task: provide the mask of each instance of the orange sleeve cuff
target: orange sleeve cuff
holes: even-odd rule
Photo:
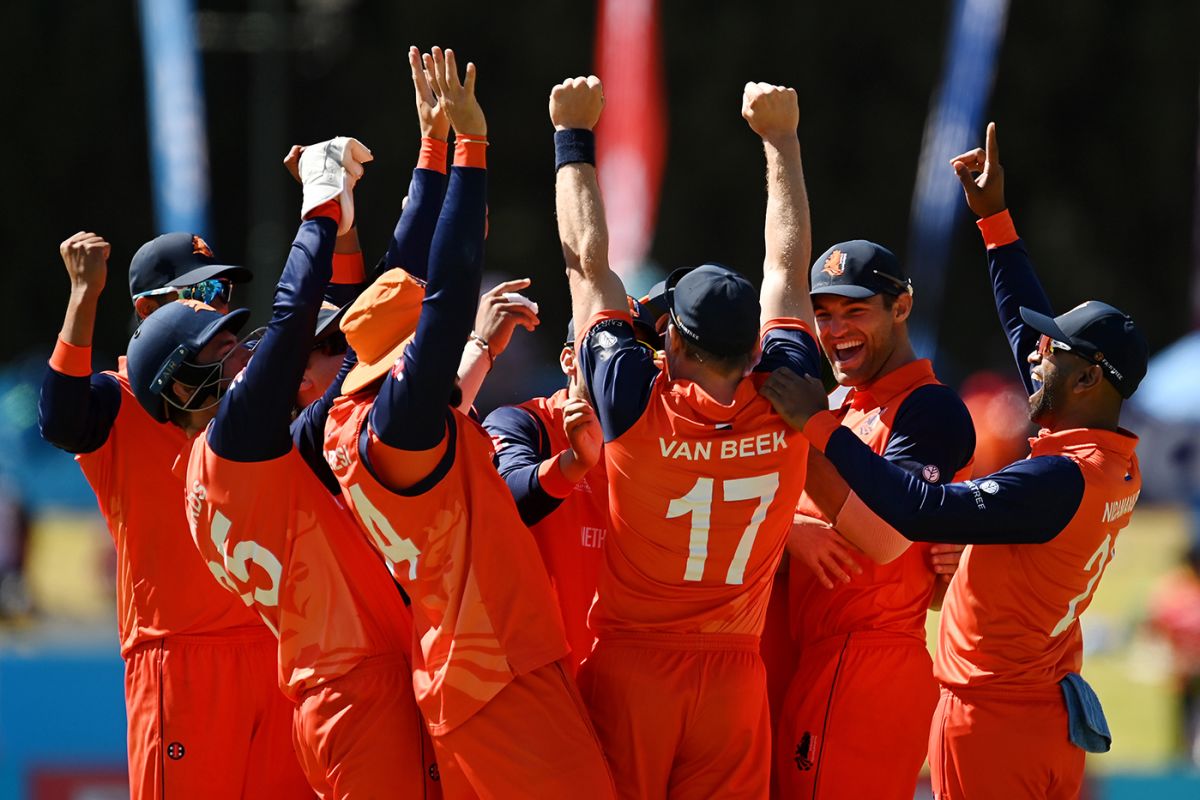
[[[596,313],[590,318],[581,332],[577,332],[575,345],[577,351],[591,329],[601,322],[612,319],[617,319],[625,321],[632,327],[633,323],[631,315],[627,309],[623,310],[619,309],[607,309]]]
[[[435,171],[445,175],[447,171],[448,142],[428,137],[422,137],[417,165],[417,169],[426,169]]]
[[[553,497],[561,499],[566,497],[573,491],[575,484],[567,479],[562,471],[560,462],[563,453],[559,454],[549,459],[542,461],[538,468],[538,482],[543,491]]]
[[[330,219],[340,225],[342,215],[340,203],[338,199],[334,198],[314,208],[305,215],[305,220],[311,220],[320,217],[325,217]]]
[[[487,169],[486,156],[488,142],[486,137],[457,137],[455,143],[454,166]]]
[[[73,345],[59,338],[49,361],[50,367],[61,374],[73,377],[89,377],[92,372],[91,364],[92,348]]]
[[[780,317],[771,319],[761,326],[759,336],[760,340],[773,330],[779,329],[792,330],[800,330],[806,333],[815,340],[816,338],[808,324],[804,321],[798,318],[786,317]]]
[[[977,225],[984,239],[987,249],[998,247],[1010,244],[1019,238],[1016,231],[1008,209],[1006,209],[998,213],[977,221]]]
[[[803,430],[803,434],[816,449],[823,453],[830,437],[841,426],[838,419],[831,411],[822,411],[810,417]]]
[[[361,251],[354,253],[334,253],[333,258],[333,266],[331,284],[356,285],[364,282],[366,277],[364,260]]]

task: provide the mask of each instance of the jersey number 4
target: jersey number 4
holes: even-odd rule
[[[742,534],[726,574],[725,584],[740,585],[760,526],[779,486],[779,473],[772,473],[764,475],[722,481],[722,495],[726,503],[758,499],[758,504]],[[668,506],[666,518],[691,516],[689,552],[683,578],[687,581],[702,581],[708,554],[709,535],[713,509],[714,478],[699,478],[683,497],[672,499]]]

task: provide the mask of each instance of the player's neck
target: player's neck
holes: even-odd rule
[[[722,374],[699,362],[684,358],[679,358],[671,365],[670,376],[673,380],[687,380],[696,383],[711,397],[722,405],[731,405],[743,376]]]
[[[855,385],[855,389],[862,389],[869,386],[898,369],[917,360],[916,355],[907,336],[897,339],[891,352],[878,369],[870,378]]]

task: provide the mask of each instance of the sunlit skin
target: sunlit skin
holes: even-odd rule
[[[1034,391],[1029,398],[1029,419],[1041,427],[1057,430],[1072,426],[1064,423],[1064,419],[1069,417],[1073,406],[1093,392],[1103,392],[1105,387],[1112,389],[1101,375],[1099,367],[1072,353],[1059,351],[1042,356],[1036,349],[1027,356]],[[1081,395],[1077,399],[1071,395]]]
[[[310,353],[303,377],[296,398],[296,406],[302,409],[321,397],[334,380],[343,363],[345,354],[330,354],[318,349]]]
[[[818,337],[838,383],[847,386],[864,386],[916,358],[908,337],[906,321],[912,311],[912,297],[907,294],[897,296],[890,310],[884,307],[883,297],[878,294],[860,300],[832,294],[817,294],[813,300]]]

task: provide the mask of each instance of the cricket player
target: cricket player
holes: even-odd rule
[[[345,509],[324,487],[296,449],[288,422],[310,351],[323,292],[331,277],[334,236],[353,225],[352,189],[371,153],[355,140],[337,139],[306,148],[299,165],[304,185],[303,220],[277,288],[272,320],[250,359],[233,334],[245,315],[222,317],[200,304],[174,304],[143,323],[131,340],[129,360],[132,389],[147,412],[196,434],[186,458],[186,503],[193,537],[215,580],[253,608],[278,639],[279,684],[296,705],[294,733],[298,755],[311,784],[323,798],[427,794],[431,760],[423,748],[422,727],[410,684],[411,615],[384,567]]]
[[[1056,317],[1007,212],[994,125],[988,125],[987,148],[958,156],[953,163],[984,236],[997,308],[1029,394],[1030,418],[1042,427],[1031,443],[1031,456],[983,478],[936,486],[881,458],[825,409],[824,391],[818,384],[781,371],[764,384],[763,393],[826,455],[864,504],[911,540],[970,543],[944,603],[934,670],[942,691],[928,738],[934,793],[942,800],[1002,798],[1076,798],[1081,791],[1086,751],[1106,751],[1112,739],[1096,696],[1079,675],[1083,650],[1079,623],[1111,558],[1119,532],[1128,524],[1142,485],[1135,452],[1137,437],[1118,426],[1121,404],[1132,395],[1147,369],[1147,344],[1130,317],[1108,304],[1090,300]]]
[[[486,121],[475,97],[476,69],[469,63],[462,83],[453,52],[434,47],[423,66],[456,134],[455,163],[430,251],[428,280],[423,297],[405,288],[403,274],[372,302],[351,309],[363,325],[342,325],[360,361],[347,377],[327,423],[326,454],[354,514],[412,600],[415,637],[413,683],[434,744],[446,797],[612,797],[611,778],[578,694],[561,660],[569,652],[550,586],[535,545],[493,463],[490,436],[456,407],[455,369],[475,315],[482,264],[486,201]]]
[[[580,687],[608,756],[622,797],[766,797],[771,759],[765,676],[758,645],[769,594],[804,481],[807,447],[757,394],[761,371],[787,365],[804,374],[817,375],[817,348],[811,334],[812,311],[805,280],[810,250],[809,216],[797,135],[798,105],[794,90],[765,84],[746,84],[741,113],[763,141],[767,163],[766,255],[761,299],[746,278],[713,263],[673,273],[667,282],[669,314],[663,370],[635,337],[623,285],[608,265],[606,223],[596,177],[593,130],[604,106],[601,82],[594,76],[568,80],[552,89],[549,112],[555,131],[557,213],[572,298],[579,365],[602,428],[610,498],[610,524],[590,623],[598,642],[579,673]]]
[[[782,797],[912,799],[926,753],[929,725],[939,694],[925,640],[925,618],[939,584],[928,544],[913,544],[852,497],[825,459],[813,450],[810,454],[807,483],[788,547],[794,555],[789,571],[792,633],[800,654],[777,729],[776,766]],[[815,260],[809,282],[819,339],[838,383],[852,388],[836,415],[840,424],[893,464],[933,484],[968,477],[975,438],[969,411],[954,392],[937,381],[929,360],[915,357],[906,324],[913,307],[912,284],[892,252],[874,243],[857,240],[836,244]],[[888,747],[883,749],[861,732],[872,726],[888,731]]]
[[[216,585],[190,539],[180,498],[184,485],[171,469],[187,438],[179,428],[161,424],[142,409],[131,391],[125,358],[120,359],[117,371],[92,373],[91,348],[97,303],[107,280],[108,242],[93,232],[79,232],[59,247],[73,286],[65,320],[43,382],[39,404],[39,423],[44,439],[74,455],[96,496],[116,548],[117,608],[121,653],[126,665],[125,686],[130,790],[132,798],[239,798],[245,796],[312,797],[293,751],[290,733],[292,706],[276,687],[276,641],[245,604]],[[218,261],[202,238],[190,233],[169,233],[142,245],[129,265],[130,291],[137,315],[144,319],[179,297],[205,302],[224,314],[234,285],[250,280],[249,270]]]

